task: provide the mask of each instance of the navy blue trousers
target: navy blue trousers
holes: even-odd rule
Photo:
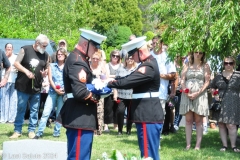
[[[67,128],[66,127],[67,143],[67,147],[68,155],[67,160],[90,160],[91,158],[92,144],[93,140],[93,136],[94,132],[90,130],[75,129]]]
[[[160,141],[160,137],[161,131],[163,124],[153,123],[136,123],[137,133],[138,138],[138,142],[141,153],[141,157],[148,158],[146,157],[150,157],[154,159],[155,160],[160,160],[159,149]]]

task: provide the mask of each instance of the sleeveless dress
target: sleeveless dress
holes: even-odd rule
[[[190,100],[186,95],[184,92],[181,97],[180,110],[180,114],[183,115],[190,111],[194,112],[199,115],[206,116],[209,114],[208,99],[207,94],[207,90],[205,90],[195,99],[194,100]],[[186,76],[185,86],[190,90],[189,93],[194,92],[196,92],[200,90],[204,84],[204,78],[205,80],[204,73],[204,66],[200,68],[202,69],[196,70],[192,69],[188,67],[187,71]]]

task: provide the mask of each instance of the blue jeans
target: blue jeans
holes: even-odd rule
[[[24,116],[26,111],[27,105],[28,101],[30,105],[30,114],[29,121],[28,132],[33,132],[35,131],[38,120],[38,112],[40,100],[40,93],[36,94],[30,94],[18,91],[17,92],[18,101],[17,106],[17,113],[14,124],[15,128],[14,127],[14,132],[21,133],[22,133],[22,126],[24,122]]]
[[[52,109],[56,106],[57,106],[56,114],[56,118],[57,117],[63,105],[63,96],[56,93],[49,93],[47,98],[45,104],[43,112],[38,128],[38,132],[36,134],[37,136],[41,136],[42,135],[44,130],[45,130],[47,121],[51,113]],[[60,132],[61,124],[57,122],[55,124],[53,136],[59,136],[60,134]]]

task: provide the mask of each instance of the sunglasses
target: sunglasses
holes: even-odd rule
[[[224,65],[228,65],[233,66],[234,62],[224,62]]]
[[[120,58],[120,56],[118,55],[112,55],[113,58]]]
[[[133,60],[133,58],[128,58],[125,60]]]
[[[65,54],[56,54],[59,56],[63,56]]]

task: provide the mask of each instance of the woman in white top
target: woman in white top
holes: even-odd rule
[[[108,124],[114,123],[114,129],[117,129],[117,121],[116,117],[115,112],[117,108],[117,103],[114,101],[113,96],[112,94],[104,99],[104,128],[105,132],[109,132]],[[119,68],[122,67],[121,59],[120,55],[120,51],[118,50],[113,50],[110,55],[110,62],[107,64],[106,65],[107,74],[109,75],[109,78],[114,78],[116,77],[116,73]]]
[[[0,118],[0,122],[3,123],[10,122],[8,123],[13,123],[15,120],[16,113],[17,111],[17,92],[14,87],[15,87],[15,81],[17,74],[17,72],[14,66],[13,65],[17,56],[18,55],[13,54],[13,45],[9,43],[8,42],[5,46],[5,52],[11,64],[11,71],[8,80],[7,84],[3,87],[2,87],[1,91],[0,106],[0,112],[1,110]],[[5,74],[5,69],[3,69],[2,76],[3,78]]]
[[[117,101],[118,103],[116,111],[116,115],[118,126],[118,135],[122,135],[122,131],[124,122],[124,114],[126,107],[127,109],[127,134],[130,135],[131,133],[132,124],[130,116],[130,105],[132,94],[132,89],[114,89],[113,92],[113,97],[114,101]],[[134,60],[132,56],[129,57],[127,53],[124,58],[124,65],[117,70],[116,76],[119,77],[124,77],[130,74],[134,71],[135,71],[137,67],[137,63]]]

